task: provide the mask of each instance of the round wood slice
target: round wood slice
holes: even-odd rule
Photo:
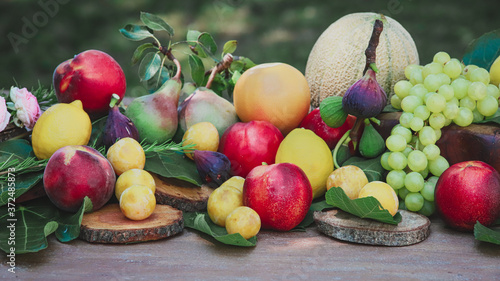
[[[402,216],[402,221],[397,225],[392,225],[368,219],[363,219],[337,209],[327,211],[314,213],[314,219],[320,231],[327,235],[341,240],[363,244],[393,246],[405,246],[415,244],[424,240],[428,237],[429,233],[430,220],[426,216],[403,210],[398,210]]]
[[[156,205],[155,210],[151,216],[144,220],[136,221],[126,218],[121,211],[118,204],[110,204],[92,213],[84,214],[81,225],[80,238],[89,242],[96,243],[124,243],[141,242],[161,239],[172,236],[178,233],[182,232],[184,225],[182,212],[168,205]]]
[[[199,187],[193,184],[183,181],[171,178],[165,178],[152,173],[155,180],[156,188],[155,194],[157,202],[157,204],[169,205],[183,211],[195,212],[196,211],[206,211],[208,199],[213,190],[213,189],[207,186],[203,185]]]

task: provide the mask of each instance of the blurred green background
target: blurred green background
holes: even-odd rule
[[[127,95],[136,96],[145,92],[137,74],[137,66],[131,66],[130,59],[138,43],[126,39],[117,31],[128,23],[138,23],[141,10],[159,15],[177,31],[172,41],[183,41],[189,28],[211,33],[221,49],[224,42],[234,39],[238,41],[237,55],[247,56],[257,63],[278,61],[289,63],[304,73],[309,52],[320,34],[334,21],[347,14],[357,12],[380,12],[395,19],[403,25],[412,36],[418,48],[421,65],[430,62],[434,54],[442,49],[454,57],[461,59],[468,44],[475,38],[500,27],[499,6],[498,1],[436,1],[396,0],[374,1],[276,0],[213,0],[209,1],[193,0],[171,1],[133,0],[76,1],[66,0],[13,1],[0,1],[0,33],[2,37],[0,41],[0,88],[7,89],[17,81],[19,86],[31,88],[39,83],[49,86],[52,82],[52,73],[59,63],[87,49],[97,49],[107,52],[116,59],[125,71],[128,85]],[[34,24],[34,29],[26,26]]]

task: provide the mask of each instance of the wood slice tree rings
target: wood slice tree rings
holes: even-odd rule
[[[368,219],[363,219],[336,209],[324,212],[314,212],[314,219],[320,231],[327,235],[341,240],[363,244],[393,246],[405,246],[415,244],[424,240],[428,237],[429,233],[430,220],[425,216],[411,212],[400,210],[402,217],[402,221],[397,225],[392,225]]]
[[[110,204],[105,206],[97,211],[84,215],[81,224],[80,238],[92,243],[129,243],[156,240],[172,236],[183,231],[184,224],[182,212],[170,206],[164,205],[157,205],[152,215],[145,220],[135,221],[129,219],[124,216],[121,211],[118,204]]]
[[[156,186],[155,197],[156,195],[157,204],[169,205],[183,211],[193,212],[198,211],[206,211],[208,199],[213,190],[213,189],[207,186],[203,185],[200,187],[187,182],[171,178],[164,178],[152,173],[155,180]]]

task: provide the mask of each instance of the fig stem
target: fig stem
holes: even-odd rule
[[[380,126],[381,123],[380,120],[374,117],[370,117],[372,118],[369,118],[369,120],[379,126]]]
[[[111,99],[109,106],[111,108],[112,108],[120,101],[120,97],[115,93],[113,93]]]
[[[354,151],[356,151],[358,142],[359,142],[361,133],[360,131],[361,131],[362,126],[364,123],[365,118],[360,118],[358,117],[355,122],[354,126],[353,127],[350,131],[350,135],[349,135],[352,141]]]
[[[223,60],[217,64],[217,65],[212,68],[209,78],[205,87],[209,89],[211,88],[211,86],[216,74],[228,69],[233,61],[233,56],[230,54],[226,54],[223,58]]]
[[[375,64],[376,62],[376,49],[379,43],[379,39],[380,35],[383,30],[383,23],[381,20],[377,19],[374,23],[372,34],[367,48],[365,51],[366,59],[366,63],[365,68],[363,72],[364,75],[368,69],[368,68],[372,68],[375,72],[379,72]]]
[[[333,157],[334,165],[336,169],[340,168],[340,166],[337,161],[337,157],[338,151],[341,146],[349,136],[351,130],[348,130],[341,138],[337,143],[333,151]]]

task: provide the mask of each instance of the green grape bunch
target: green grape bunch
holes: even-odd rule
[[[399,124],[392,128],[391,134],[386,140],[387,151],[381,156],[381,164],[388,172],[385,180],[396,192],[400,199],[400,208],[430,216],[435,212],[434,199],[434,190],[439,176],[450,166],[447,160],[440,154],[440,150],[436,143],[441,138],[441,129],[453,123],[462,127],[493,117],[498,112],[500,92],[498,85],[490,84],[490,74],[486,69],[473,65],[466,66],[457,59],[451,57],[445,52],[437,52],[433,58],[432,62],[425,65],[408,65],[405,69],[405,76],[408,80],[401,80],[394,85],[394,94],[390,101],[392,106],[403,111],[399,120]]]

